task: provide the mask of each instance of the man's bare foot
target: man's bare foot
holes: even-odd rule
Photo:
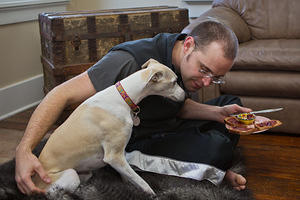
[[[234,172],[230,170],[227,170],[226,174],[225,175],[226,180],[230,182],[234,189],[238,190],[241,191],[239,190],[244,190],[246,187],[246,179],[241,175]]]

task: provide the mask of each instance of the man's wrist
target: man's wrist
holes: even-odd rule
[[[227,113],[224,109],[224,107],[216,106],[217,112],[216,110],[217,115],[216,113],[217,118],[216,121],[223,123],[224,123],[225,116],[226,118],[228,114]]]
[[[21,152],[31,152],[32,150],[31,145],[21,142],[20,142],[18,146],[16,148],[16,153]]]

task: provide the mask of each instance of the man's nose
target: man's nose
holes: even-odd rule
[[[210,85],[211,85],[212,81],[212,78],[208,77],[203,77],[205,78],[202,78],[203,85],[206,87]]]

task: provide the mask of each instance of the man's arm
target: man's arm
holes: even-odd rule
[[[252,110],[248,108],[242,107],[236,104],[228,105],[222,107],[204,104],[199,103],[190,99],[186,99],[186,100],[183,107],[180,112],[179,111],[178,117],[186,119],[190,119],[209,120],[217,121],[223,123],[224,123],[224,119],[230,115],[236,113],[249,112],[253,111]]]
[[[52,125],[54,124],[65,107],[74,103],[79,103],[96,93],[86,71],[76,77],[56,87],[47,94],[31,116],[23,137],[16,149],[16,172],[15,177],[18,187],[22,192],[27,194],[44,192],[35,186],[30,177],[36,172],[45,182],[50,182],[48,177],[37,158],[31,153],[34,148],[41,140]]]

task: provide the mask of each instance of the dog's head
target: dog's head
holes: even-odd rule
[[[143,73],[142,74],[143,78],[147,83],[145,89],[146,90],[147,90],[148,95],[158,95],[166,97],[171,99],[175,101],[183,101],[185,97],[185,93],[183,89],[177,84],[177,77],[175,73],[170,69],[166,66],[153,59],[149,59],[147,62],[142,65],[142,69],[145,69]]]

